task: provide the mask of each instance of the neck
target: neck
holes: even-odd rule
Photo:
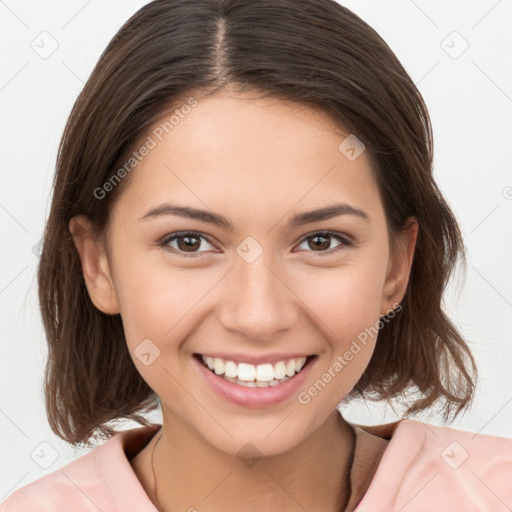
[[[144,467],[146,476],[141,482],[152,500],[164,512],[179,510],[207,509],[212,512],[231,509],[243,512],[251,512],[264,509],[270,512],[286,510],[310,510],[335,511],[345,510],[351,491],[350,472],[354,445],[352,431],[336,409],[322,426],[292,449],[282,454],[246,460],[219,450],[204,440],[174,416],[164,413],[164,420],[161,432],[157,433],[146,448]],[[153,471],[156,479],[156,497],[154,491]]]

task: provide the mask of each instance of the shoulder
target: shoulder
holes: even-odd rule
[[[389,425],[374,427],[360,427],[375,435],[381,435],[390,439],[375,475],[365,496],[356,510],[362,512],[373,510],[391,511],[395,510],[420,512],[430,510],[456,511],[509,510],[512,504],[512,439],[469,432],[448,427],[441,427],[413,420],[402,420]]]
[[[104,446],[96,448],[59,469],[48,474],[20,488],[10,495],[0,506],[0,512],[20,512],[24,510],[31,510],[39,512],[64,510],[72,504],[73,509],[81,512],[92,510],[94,506],[87,495],[97,496],[101,484],[95,468],[95,461],[98,451]],[[82,488],[87,492],[81,492]]]
[[[147,427],[133,429],[119,432],[103,444],[59,469],[44,476],[15,491],[0,506],[0,512],[55,512],[67,510],[78,512],[118,511],[132,509],[132,504],[141,511],[146,510],[153,512],[154,508],[148,508],[148,499],[131,468],[127,455],[132,451],[136,451],[150,434],[160,426],[152,425]]]

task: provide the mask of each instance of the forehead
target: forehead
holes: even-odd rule
[[[230,213],[238,219],[261,219],[267,216],[274,219],[297,205],[296,211],[319,207],[336,202],[345,202],[374,213],[381,209],[376,182],[364,151],[355,160],[348,158],[342,142],[351,134],[318,108],[271,98],[258,98],[253,94],[213,94],[197,99],[195,106],[188,108],[174,107],[150,127],[140,140],[151,148],[132,171],[130,182],[121,196],[120,207],[128,202],[132,211],[143,214],[142,210],[161,202],[177,199],[184,204]]]

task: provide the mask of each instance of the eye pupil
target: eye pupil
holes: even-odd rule
[[[197,249],[200,247],[201,241],[198,237],[194,236],[187,235],[183,235],[177,238],[177,244],[180,250],[182,250],[186,252],[195,252],[188,249]],[[195,240],[197,242],[195,243],[191,242],[191,240]],[[181,243],[182,240],[185,240],[185,243]]]
[[[318,249],[329,249],[330,243],[329,237],[327,237],[320,235],[316,235],[312,237],[311,236],[310,240],[313,240],[315,244],[316,244],[318,240],[322,240],[325,242],[320,242],[320,245],[318,245],[312,246],[310,242],[309,246],[313,249],[315,248]]]

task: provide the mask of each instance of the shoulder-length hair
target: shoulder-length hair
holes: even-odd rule
[[[140,376],[128,352],[120,315],[107,315],[95,308],[85,286],[79,256],[68,228],[71,217],[85,213],[100,234],[108,223],[110,208],[129,180],[127,175],[106,193],[102,192],[149,127],[194,90],[208,95],[228,85],[323,110],[365,144],[383,201],[391,242],[412,215],[419,221],[419,232],[409,281],[400,312],[390,322],[382,322],[373,358],[349,396],[390,401],[413,389],[419,394],[408,405],[405,415],[416,413],[442,402],[445,419],[465,409],[473,398],[477,366],[467,345],[442,308],[442,294],[458,260],[464,262],[464,247],[458,224],[432,177],[433,144],[430,118],[420,92],[389,47],[371,27],[348,9],[331,0],[156,0],[142,7],[122,27],[104,51],[72,109],[59,148],[50,214],[46,226],[38,275],[39,299],[49,349],[44,384],[48,421],[53,432],[71,444],[86,442],[95,434],[107,438],[116,432],[107,423],[124,417],[148,425],[143,414],[158,407],[158,397]]]

